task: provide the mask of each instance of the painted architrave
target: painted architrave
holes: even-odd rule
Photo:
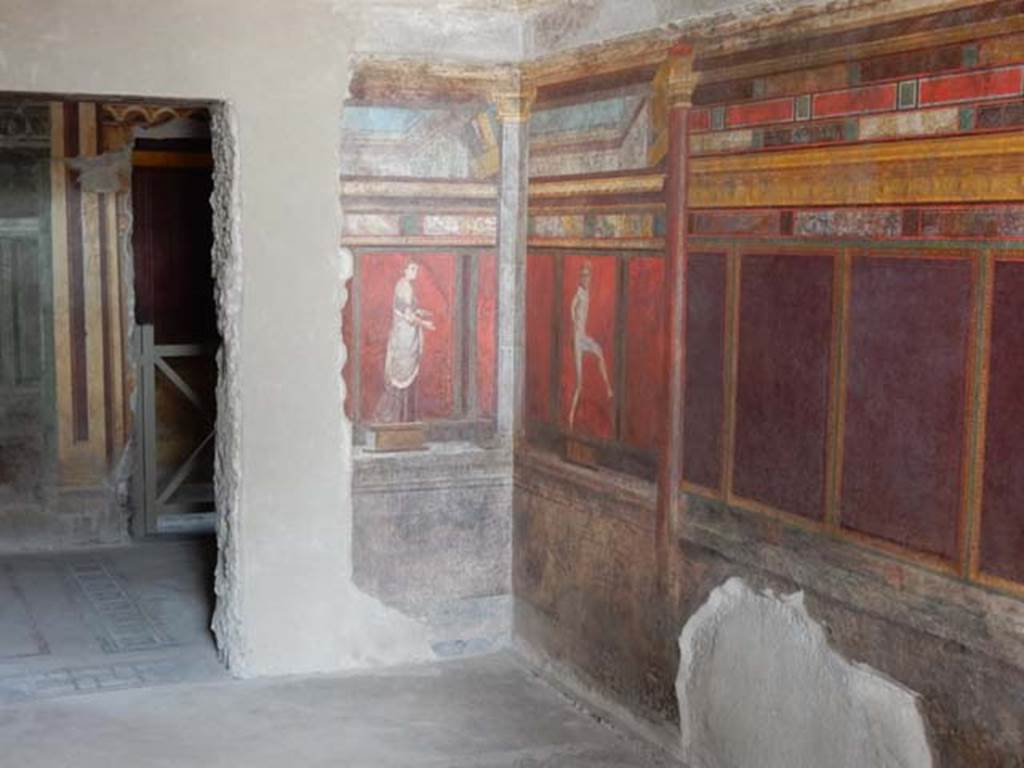
[[[572,178],[546,178],[533,181],[529,188],[530,201],[546,198],[566,198],[605,195],[637,195],[663,192],[667,175],[659,172],[654,173],[608,174],[589,175]]]
[[[875,144],[822,147],[742,155],[692,158],[688,203],[693,208],[709,208],[842,205],[922,204],[947,202],[1024,201],[1024,132],[1001,134],[984,134],[935,139],[913,139]]]

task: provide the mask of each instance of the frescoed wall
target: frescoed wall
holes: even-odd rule
[[[503,645],[510,631],[511,453],[496,441],[498,338],[498,252],[499,124],[487,100],[458,98],[444,86],[429,98],[396,98],[393,91],[380,92],[359,71],[342,118],[342,245],[352,253],[354,271],[341,324],[349,355],[344,371],[347,416],[352,420],[355,445],[353,560],[355,583],[367,593],[425,623],[435,652],[443,657],[485,651]],[[379,429],[404,425],[423,430],[427,444],[418,450],[391,452],[380,450],[373,438]]]
[[[1024,654],[1008,626],[1024,595],[1024,531],[1019,394],[1024,383],[1016,352],[1024,238],[1024,20],[1019,3],[988,2],[839,30],[757,33],[717,48],[713,40],[633,54],[625,42],[617,70],[613,44],[567,62],[561,80],[545,70],[531,130],[526,397],[528,447],[517,464],[517,632],[583,681],[657,722],[674,722],[678,630],[716,587],[732,575],[783,592],[804,589],[844,654],[864,661],[921,694],[941,757],[958,765],[1013,765],[1023,732],[992,727],[1008,712],[1023,723]],[[623,140],[611,162],[592,143],[593,165],[571,154],[582,134],[609,139],[623,88],[648,95],[645,159]],[[589,312],[582,331],[571,310],[586,273]],[[575,361],[582,348],[582,389],[574,419]],[[608,368],[612,397],[602,377],[597,348]],[[545,143],[551,135],[566,137],[557,150]],[[949,666],[952,645],[965,649]]]

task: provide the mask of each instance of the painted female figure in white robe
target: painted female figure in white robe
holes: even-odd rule
[[[435,330],[434,324],[428,319],[430,313],[417,307],[413,284],[418,274],[419,266],[416,262],[408,262],[402,275],[395,285],[392,312],[392,322],[387,343],[385,363],[385,388],[375,410],[374,420],[379,423],[391,423],[412,420],[409,398],[410,390],[419,373],[424,347],[423,330]]]

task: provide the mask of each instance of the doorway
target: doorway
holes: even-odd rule
[[[213,533],[215,525],[214,471],[218,332],[212,267],[213,227],[210,200],[213,184],[209,134],[202,136],[201,123],[193,119],[175,129],[165,127],[160,138],[137,138],[132,156],[132,243],[138,398],[135,425],[136,461],[135,465],[133,535]]]
[[[224,678],[212,631],[215,563],[213,467],[218,336],[213,273],[213,172],[209,114],[206,107],[11,97],[0,104],[0,704],[92,691]],[[147,488],[146,476],[157,511],[132,489]]]

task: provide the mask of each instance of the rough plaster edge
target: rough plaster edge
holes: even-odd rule
[[[690,707],[690,698],[687,694],[696,670],[696,665],[688,664],[687,660],[709,656],[717,638],[719,618],[729,613],[742,603],[750,600],[774,602],[786,615],[786,620],[810,634],[816,644],[830,653],[829,660],[843,673],[852,691],[860,695],[859,701],[879,702],[884,698],[899,701],[899,711],[893,721],[885,722],[873,717],[865,706],[866,730],[877,735],[874,744],[892,743],[882,737],[887,733],[911,733],[917,730],[922,743],[916,745],[922,754],[927,754],[931,765],[938,765],[932,746],[933,739],[918,694],[867,664],[849,661],[831,647],[822,625],[807,612],[803,590],[779,597],[771,589],[758,593],[751,589],[742,578],[734,576],[712,591],[705,603],[689,617],[679,637],[680,665],[676,686],[680,715],[680,741],[683,759],[693,760],[695,765],[712,765],[696,742],[695,725],[702,716]]]
[[[217,354],[218,374],[216,393],[215,496],[216,501],[218,556],[215,577],[216,605],[211,625],[221,659],[233,674],[243,675],[248,661],[242,616],[242,584],[244,565],[240,548],[240,513],[242,506],[242,411],[240,369],[240,344],[243,274],[240,226],[239,160],[236,147],[238,134],[236,116],[230,104],[222,103],[210,107],[212,149],[214,160],[212,205],[214,234],[212,267],[215,283],[218,325],[223,344]]]
[[[640,742],[653,754],[659,757],[670,756],[675,762],[682,758],[677,728],[671,723],[659,724],[645,719],[603,693],[598,685],[569,665],[552,657],[538,647],[528,641],[517,632],[513,621],[511,649],[531,672],[566,698],[577,708],[607,726],[632,740]],[[513,605],[517,601],[513,595]]]

